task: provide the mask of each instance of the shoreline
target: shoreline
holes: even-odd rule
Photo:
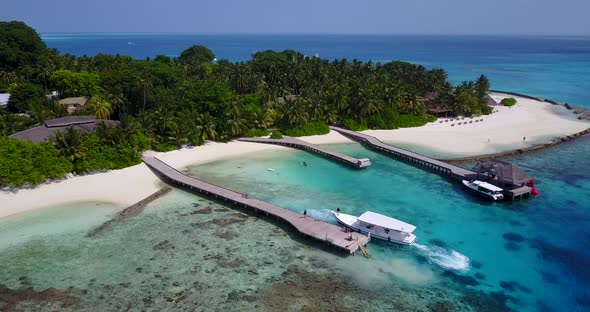
[[[505,151],[492,154],[486,154],[482,155],[472,156],[458,158],[442,159],[438,159],[451,164],[459,164],[463,163],[495,159],[505,157],[517,155],[521,155],[535,152],[547,149],[565,143],[570,142],[574,140],[585,136],[590,134],[590,128],[582,131],[574,134],[563,137],[558,140],[552,142],[541,144],[537,144],[527,148],[512,150]]]
[[[483,121],[451,126],[452,122],[443,118],[421,127],[390,130],[368,130],[363,132],[374,136],[386,143],[393,144],[423,146],[430,150],[459,156],[444,160],[452,163],[472,161],[515,155],[547,148],[582,136],[590,131],[590,122],[583,120],[576,120],[576,115],[562,106],[539,100],[517,97],[519,103],[511,108],[500,106],[493,108],[499,112],[489,115],[476,118]],[[114,204],[122,210],[139,202],[166,186],[144,163],[132,167],[84,176],[79,176],[41,185],[33,189],[22,189],[15,192],[0,192],[0,222],[8,217],[34,210],[78,202],[106,202]],[[148,151],[143,155],[154,155],[181,171],[188,166],[202,164],[234,157],[246,156],[253,153],[287,151],[293,149],[276,145],[231,141],[227,143],[207,142],[201,146],[182,149],[164,153]],[[332,130],[326,135],[307,136],[299,138],[310,143],[323,145],[334,144],[351,144],[356,143]],[[527,133],[535,132],[536,136],[527,136],[527,140],[522,140],[522,132]],[[491,93],[496,98],[512,96],[504,93]],[[493,143],[481,138],[495,139]]]

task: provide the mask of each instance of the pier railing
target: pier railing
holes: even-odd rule
[[[143,162],[155,172],[163,179],[170,183],[191,191],[196,191],[205,195],[211,196],[221,199],[225,202],[240,206],[275,217],[288,223],[300,233],[304,235],[326,243],[350,254],[354,253],[359,247],[359,245],[366,245],[371,239],[363,234],[355,233],[357,240],[349,240],[349,235],[343,231],[340,227],[266,202],[250,197],[246,194],[236,192],[186,175],[155,157],[143,157]]]
[[[304,150],[313,153],[332,159],[339,161],[351,167],[361,169],[372,164],[368,158],[359,159],[352,157],[333,151],[329,150],[317,145],[298,139],[291,137],[285,136],[281,139],[253,138],[239,138],[238,141],[256,143],[271,144]]]

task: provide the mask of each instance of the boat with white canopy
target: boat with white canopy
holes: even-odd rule
[[[368,211],[358,217],[342,213],[338,211],[330,211],[341,224],[354,231],[369,235],[369,233],[371,238],[377,238],[385,241],[408,245],[412,245],[416,241],[416,236],[412,233],[417,227],[391,217]]]
[[[489,183],[477,180],[473,181],[462,180],[463,185],[480,195],[489,199],[497,201],[505,198],[502,193],[503,189]]]

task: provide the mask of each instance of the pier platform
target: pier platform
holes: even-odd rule
[[[372,136],[365,134],[333,126],[330,126],[331,129],[351,139],[361,143],[366,144],[375,149],[410,163],[436,171],[441,174],[450,176],[456,179],[466,179],[473,178],[477,176],[475,172],[456,166],[413,152],[387,144]]]
[[[238,141],[256,143],[271,144],[295,148],[317,154],[327,158],[334,159],[354,168],[361,169],[371,165],[370,160],[366,158],[359,159],[326,149],[320,146],[292,137],[285,136],[281,139],[253,138],[239,138]]]
[[[476,172],[469,170],[407,150],[384,143],[378,139],[370,135],[365,134],[334,126],[329,126],[332,130],[336,131],[345,136],[360,143],[367,145],[372,148],[383,153],[420,167],[433,171],[441,175],[446,176],[458,180],[473,180],[479,178]],[[510,190],[504,189],[504,195],[512,200],[527,197],[531,194],[532,189],[526,186],[517,188]]]
[[[344,232],[340,226],[325,222],[257,199],[248,197],[247,195],[224,188],[186,175],[157,158],[150,155],[150,157],[143,157],[143,162],[155,172],[161,178],[170,183],[191,191],[195,191],[210,196],[217,198],[229,203],[251,209],[258,213],[264,213],[286,222],[292,226],[300,233],[306,236],[325,243],[349,254],[352,254],[358,250],[360,245],[364,246],[369,243],[370,237],[360,233],[352,233],[353,240],[349,240],[349,234]]]

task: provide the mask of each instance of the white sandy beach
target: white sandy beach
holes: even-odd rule
[[[578,120],[575,114],[561,105],[554,105],[544,102],[498,93],[490,94],[498,102],[505,97],[514,97],[518,103],[512,107],[498,106],[493,109],[499,112],[473,119],[483,119],[483,121],[458,125],[459,122],[470,122],[469,118],[441,123],[437,121],[418,128],[407,128],[395,130],[369,130],[363,132],[374,136],[385,142],[395,144],[406,144],[423,148],[431,152],[433,156],[453,156],[460,157],[496,153],[503,151],[512,150],[550,142],[558,138],[577,133],[590,128],[590,122],[586,120]]]
[[[451,126],[452,122],[434,122],[423,127],[392,130],[371,130],[364,132],[375,136],[386,142],[408,144],[459,156],[464,156],[491,153],[548,142],[555,138],[579,132],[590,127],[590,122],[576,120],[574,114],[563,107],[517,97],[518,103],[513,108],[497,107],[498,113],[482,117],[484,122]],[[9,216],[40,208],[56,206],[74,202],[107,202],[114,203],[122,209],[135,203],[153,193],[164,185],[143,163],[129,168],[90,175],[70,178],[59,182],[41,185],[34,189],[21,190],[16,193],[0,192],[0,219]],[[203,146],[163,153],[148,152],[177,168],[183,168],[192,164],[205,163],[225,158],[240,156],[261,151],[287,149],[280,146],[232,141],[228,143],[217,143],[209,142]],[[328,144],[351,143],[352,141],[333,131],[326,135],[299,138],[315,144]],[[498,100],[506,96],[499,94],[491,94]]]

